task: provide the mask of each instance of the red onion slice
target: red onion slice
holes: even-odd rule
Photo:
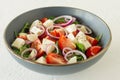
[[[85,26],[85,27],[87,31],[88,32],[84,34],[92,34],[92,30],[90,28],[84,25],[77,24],[76,27],[79,28],[82,26]]]
[[[29,49],[25,49],[21,54],[21,57],[25,58],[25,59],[32,60],[36,57],[37,53],[36,49],[32,48],[27,48]],[[28,58],[26,58],[24,56],[25,53],[31,51],[33,51],[34,49],[34,55],[30,56],[29,54]]]
[[[76,18],[74,17],[72,17],[72,22],[75,22],[76,20]],[[68,22],[70,20],[67,18],[65,18],[65,21]]]
[[[72,17],[74,23],[76,20],[76,18],[74,17]]]
[[[54,48],[58,51],[56,53],[58,54],[59,53],[59,49],[58,48],[55,44],[48,44],[46,48],[46,52],[48,55],[49,51],[48,53],[48,48],[51,46],[56,47]]]
[[[76,20],[76,18],[74,17],[72,17],[73,22],[77,21]],[[68,22],[70,20],[67,18],[65,18],[65,21]]]
[[[63,55],[67,54],[65,52],[67,49],[67,51],[71,51],[72,49],[68,47],[64,47],[66,48],[63,48],[62,53]]]
[[[59,25],[64,27],[70,25],[73,21],[73,20],[72,16],[67,15],[63,15],[63,16],[56,17],[53,21],[54,22],[59,19],[61,18],[65,18],[70,20],[65,23],[59,24]]]
[[[50,34],[49,29],[59,28],[64,30],[65,34],[66,37],[67,35],[67,31],[62,27],[58,26],[54,26],[52,27],[48,27],[46,30],[47,35],[55,39],[59,39],[61,37],[52,36],[54,35]]]
[[[82,55],[85,61],[85,59],[87,59],[86,55],[80,51],[76,50],[72,50],[68,52],[67,52],[64,57],[67,62],[68,60],[67,56],[68,58],[68,56],[73,54],[74,53],[78,55]]]
[[[41,30],[43,31],[37,36],[40,36],[44,34],[45,30],[45,29],[42,25],[40,26],[34,26],[32,27],[36,27]],[[28,31],[32,34],[33,34],[30,30]]]

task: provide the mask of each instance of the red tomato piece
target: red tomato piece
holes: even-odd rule
[[[78,30],[77,30],[73,32],[72,32],[75,37],[79,32]]]
[[[44,55],[46,53],[44,51],[40,49],[37,53],[36,59],[37,58],[38,58]]]
[[[54,30],[49,33],[52,35],[58,37],[57,34],[56,30]]]
[[[36,39],[31,45],[31,47],[36,49],[38,52],[40,49],[41,43],[39,39]]]
[[[21,39],[27,40],[27,36],[25,35],[19,35],[18,38],[23,38]]]
[[[86,55],[87,57],[91,57],[97,54],[101,51],[102,47],[100,46],[93,46],[91,47],[87,50]]]
[[[58,35],[59,38],[61,35],[65,35],[65,31],[62,29],[56,29],[56,32]]]
[[[50,37],[51,36],[46,36],[45,38],[55,42],[58,40]]]
[[[63,48],[68,47],[72,49],[75,49],[76,47],[76,45],[70,40],[63,35],[61,36],[60,37],[58,41],[59,48],[62,50]]]
[[[64,57],[58,54],[54,53],[49,53],[46,57],[46,62],[49,64],[66,64],[67,62],[64,58]]]
[[[49,33],[51,33],[51,35],[58,37],[62,36],[60,35],[65,35],[65,32],[61,29],[55,29]]]
[[[92,46],[94,46],[98,44],[98,40],[90,36],[86,35],[87,40],[91,43]]]
[[[44,34],[43,34],[40,36],[37,37],[42,41],[42,39],[46,37],[47,35],[46,31],[45,30]]]
[[[49,19],[45,17],[40,20],[42,23],[43,23]]]
[[[37,58],[42,56],[44,53],[44,51],[42,51],[40,45],[41,47],[41,43],[39,39],[36,40],[31,44],[31,48],[35,48],[37,51],[37,57],[36,55]]]

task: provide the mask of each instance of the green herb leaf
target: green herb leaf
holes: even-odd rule
[[[72,57],[76,56],[77,57],[77,61],[81,61],[85,59],[82,57],[84,56],[80,55],[73,54]]]
[[[64,18],[61,18],[55,21],[56,24],[61,23],[65,23],[66,22]]]
[[[31,46],[26,44],[24,45],[20,48],[20,52],[21,52],[26,49],[30,47]]]
[[[73,22],[73,24],[80,24],[78,23],[80,22],[77,21]]]
[[[13,50],[16,54],[21,55],[22,51],[30,47],[31,46],[26,44],[24,45],[19,49],[18,49],[14,47],[12,47]]]
[[[14,33],[15,37],[19,36],[18,35],[18,34],[15,30]]]
[[[47,18],[52,20],[56,17],[53,16],[49,16],[51,17]]]
[[[14,47],[12,47],[13,50],[16,54],[20,55],[20,50]]]
[[[80,43],[76,43],[77,48],[84,53],[85,53],[85,46],[84,45]]]
[[[101,40],[99,39],[101,39],[103,35],[101,34],[97,36],[96,37],[95,39],[99,41]]]
[[[26,22],[23,28],[22,27],[21,33],[24,33],[28,31],[30,27],[30,25],[27,21],[27,24]]]
[[[30,52],[26,52],[23,56],[24,58],[28,58],[30,54]]]
[[[79,55],[76,55],[77,59],[77,61],[81,61],[84,60],[83,56]]]

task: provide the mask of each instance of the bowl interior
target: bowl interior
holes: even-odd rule
[[[7,27],[5,33],[5,40],[8,47],[12,52],[12,50],[11,45],[15,38],[14,32],[17,32],[18,33],[22,28],[24,24],[25,23],[27,22],[32,23],[34,20],[39,19],[45,17],[54,16],[67,15],[71,15],[78,18],[81,23],[87,25],[93,30],[96,35],[103,34],[101,41],[101,44],[103,48],[106,48],[110,42],[111,38],[111,34],[109,29],[106,24],[105,24],[103,20],[102,20],[97,16],[87,11],[86,11],[79,9],[72,8],[66,7],[47,7],[45,8],[41,8],[37,9],[24,13],[17,17],[13,20],[10,23]]]

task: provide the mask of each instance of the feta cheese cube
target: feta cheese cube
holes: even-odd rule
[[[27,37],[28,40],[33,42],[34,41],[39,37],[35,34],[28,34]]]
[[[39,35],[44,31],[40,29],[35,26],[34,25],[31,29],[30,27],[30,32],[35,34],[38,35]]]
[[[86,36],[81,30],[76,36],[76,38],[78,42],[83,44],[85,47],[85,49],[89,49],[87,48],[91,47],[91,45],[87,39],[86,40]]]
[[[67,35],[68,39],[69,39],[73,42],[76,43],[77,41],[73,34],[74,33],[71,33]]]
[[[42,23],[40,20],[35,20],[32,24],[30,28],[31,28],[35,26],[39,27],[40,25],[41,27]]]
[[[46,59],[42,56],[36,60],[36,62],[46,64]]]
[[[71,58],[70,59],[67,63],[69,64],[72,63],[76,63],[77,61],[77,57],[75,56]]]
[[[79,27],[80,31],[82,31],[84,33],[88,33],[88,31],[87,31],[85,26],[83,24],[80,29]]]
[[[51,45],[47,45],[49,46],[47,49],[47,53],[50,53],[54,51],[55,49],[55,47]]]
[[[77,30],[75,24],[71,24],[71,25],[65,27],[66,31],[69,33],[71,33]]]
[[[56,45],[54,44],[56,43],[50,40],[45,38],[45,40],[44,38],[42,42],[41,49],[44,51],[46,51],[47,46],[50,44]],[[49,52],[53,51],[55,48],[53,46],[49,46],[48,51]]]
[[[27,36],[27,33],[19,33],[19,36]]]
[[[91,45],[88,40],[82,39],[78,39],[78,42],[84,45],[86,50],[87,49],[90,47],[91,47]]]
[[[81,31],[76,35],[76,39],[85,39],[86,41],[86,35]]]
[[[53,26],[54,22],[52,20],[48,19],[48,20],[43,23],[43,24],[46,28],[49,27]]]
[[[20,38],[16,38],[14,42],[13,41],[12,46],[18,48],[19,49],[25,44],[25,40]]]

